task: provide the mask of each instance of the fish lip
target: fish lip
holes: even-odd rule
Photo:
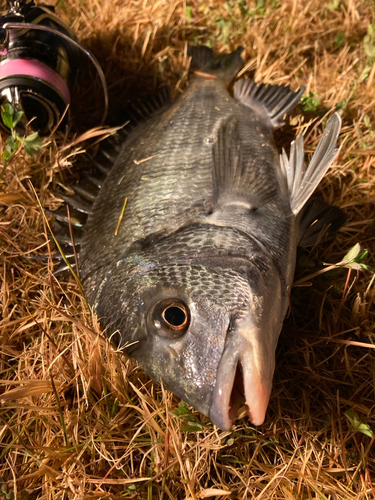
[[[225,348],[218,367],[217,373],[217,377],[214,391],[213,400],[210,407],[209,416],[212,422],[218,427],[223,430],[230,430],[232,423],[232,419],[230,413],[230,399],[233,388],[237,366],[240,354],[240,346],[233,346],[229,341]]]
[[[228,341],[219,364],[213,398],[210,409],[209,416],[212,422],[223,430],[230,430],[239,408],[241,405],[237,396],[237,402],[235,392],[240,392],[236,386],[238,374],[238,370],[242,371],[243,393],[243,401],[247,406],[247,411],[250,421],[255,425],[261,425],[264,420],[267,407],[272,386],[272,380],[262,378],[253,355],[251,347],[245,339],[237,334],[235,339],[232,338]],[[231,404],[234,404],[234,408],[231,408]]]

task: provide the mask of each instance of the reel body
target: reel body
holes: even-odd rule
[[[41,5],[36,6],[33,2],[15,0],[10,2],[8,12],[0,18],[0,105],[10,103],[16,111],[23,111],[24,115],[17,125],[18,133],[25,134],[27,124],[42,137],[49,134],[56,128],[65,128],[69,120],[71,99],[77,80],[82,52],[90,58],[100,76],[104,94],[104,121],[107,110],[107,92],[104,75],[96,59],[79,42],[71,29],[54,14],[53,7]],[[0,119],[0,125],[4,130],[8,129]]]

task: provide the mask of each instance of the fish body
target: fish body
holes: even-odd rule
[[[282,116],[297,104],[302,91],[295,93],[287,87],[264,87],[245,80],[238,81],[232,98],[225,87],[241,61],[238,51],[228,56],[224,63],[204,47],[192,54],[207,76],[196,76],[187,90],[174,104],[164,107],[131,133],[95,201],[87,222],[80,250],[80,271],[88,301],[96,312],[107,336],[142,366],[149,375],[207,416],[222,429],[229,429],[239,407],[246,401],[250,420],[257,425],[263,422],[272,386],[276,346],[288,305],[288,295],[294,272],[302,207],[338,152],[335,146],[340,125],[338,117],[329,125],[312,169],[305,171],[303,165],[303,140],[293,144],[290,159],[284,154],[280,159],[272,137],[273,130],[282,124]]]

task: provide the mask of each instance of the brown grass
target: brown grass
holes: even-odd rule
[[[53,263],[30,260],[30,255],[49,253],[54,245],[34,194],[34,187],[42,205],[54,210],[59,204],[50,187],[80,173],[80,157],[72,154],[83,145],[53,140],[37,159],[30,160],[21,152],[7,169],[0,188],[1,301],[0,398],[0,498],[35,499],[202,499],[375,499],[375,439],[355,430],[345,412],[356,411],[361,422],[375,430],[375,294],[373,273],[344,268],[317,275],[292,291],[292,306],[280,339],[273,392],[265,424],[254,429],[245,418],[237,420],[232,431],[222,432],[192,408],[183,416],[177,398],[149,379],[134,363],[115,352],[104,339],[82,296],[79,282],[68,276],[58,280],[52,275]],[[317,272],[322,262],[337,263],[357,241],[370,252],[366,263],[374,268],[375,242],[375,159],[375,60],[364,52],[364,41],[369,23],[375,26],[375,10],[370,1],[348,0],[329,4],[323,0],[266,2],[266,10],[259,8],[264,2],[247,2],[253,12],[241,14],[244,2],[136,0],[59,1],[57,9],[101,62],[109,83],[111,124],[121,123],[120,103],[146,93],[162,82],[170,82],[176,97],[187,84],[186,42],[209,43],[219,52],[244,45],[246,63],[241,73],[261,81],[289,84],[295,89],[302,85],[322,99],[317,112],[295,112],[290,125],[277,135],[280,146],[287,145],[299,130],[307,133],[307,150],[313,151],[322,132],[322,123],[340,102],[342,117],[341,154],[319,189],[323,198],[344,208],[350,218],[334,242],[316,247],[309,255],[300,255],[296,280]]]

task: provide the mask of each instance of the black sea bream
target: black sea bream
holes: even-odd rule
[[[229,429],[239,407],[246,402],[250,420],[256,425],[263,423],[271,391],[276,346],[288,305],[288,295],[294,272],[297,246],[301,237],[301,222],[305,237],[311,237],[309,223],[321,218],[327,223],[338,214],[326,204],[306,203],[337,154],[336,143],[341,123],[337,113],[330,119],[308,168],[304,169],[303,138],[299,137],[291,146],[290,157],[278,154],[272,136],[273,130],[283,125],[282,117],[298,104],[303,91],[294,92],[287,87],[259,85],[250,80],[237,80],[232,98],[226,88],[242,63],[239,50],[229,55],[216,56],[206,47],[192,48],[192,65],[198,69],[185,93],[173,104],[166,106],[132,131],[93,204],[82,240],[79,262],[87,300],[99,318],[104,331],[113,343],[138,362],[149,375],[207,416],[221,429]],[[121,220],[125,199],[127,204]]]

